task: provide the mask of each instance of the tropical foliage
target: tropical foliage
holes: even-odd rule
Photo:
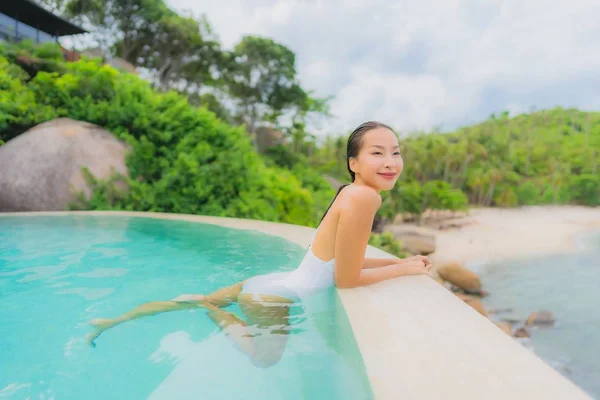
[[[556,108],[511,117],[506,112],[499,116],[492,116],[485,122],[448,133],[423,133],[416,135],[409,135],[401,140],[401,150],[405,163],[403,175],[391,195],[392,210],[418,214],[427,208],[459,209],[465,205],[509,207],[513,206],[539,204],[565,204],[600,205],[600,112],[584,112],[573,109]],[[314,160],[323,171],[338,177],[347,177],[345,162],[345,143],[342,137],[331,137],[320,149]]]
[[[112,132],[132,147],[128,161],[130,177],[124,177],[129,187],[128,193],[120,193],[100,182],[91,203],[84,206],[92,208],[159,211],[181,213],[189,213],[258,219],[308,225],[315,223],[312,195],[291,172],[277,167],[267,167],[260,156],[255,152],[245,131],[219,120],[208,110],[191,106],[184,97],[174,92],[158,93],[145,81],[132,74],[121,73],[109,66],[100,64],[97,60],[84,60],[64,65],[66,73],[38,71],[33,79],[21,68],[0,56],[0,138],[5,141],[36,124],[56,117],[68,117],[97,124]]]

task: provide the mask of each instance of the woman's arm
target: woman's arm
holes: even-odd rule
[[[381,200],[378,194],[371,188],[361,188],[348,193],[340,204],[340,212],[336,234],[335,253],[335,283],[338,288],[348,288],[369,285],[381,281],[404,275],[428,272],[425,261],[420,260],[401,262],[397,261],[393,264],[372,269],[363,269],[365,262],[365,253],[371,231],[372,223],[375,214],[380,205]]]
[[[363,266],[363,269],[369,269],[382,267],[398,263],[402,263],[404,259],[396,258],[365,258]]]
[[[363,266],[363,269],[369,269],[382,267],[394,264],[399,264],[408,262],[416,260],[423,260],[426,265],[432,264],[426,256],[416,255],[418,256],[414,256],[405,258],[365,258]]]
[[[429,269],[423,261],[416,260],[414,261],[410,261],[379,267],[380,268],[362,270],[359,275],[358,279],[354,283],[344,286],[336,285],[341,288],[349,288],[363,286],[367,286],[382,281],[402,276],[411,275],[428,275]]]

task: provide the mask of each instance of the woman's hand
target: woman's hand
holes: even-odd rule
[[[408,275],[428,275],[431,269],[431,264],[428,260],[424,260],[420,257],[415,258],[410,260],[406,259],[399,259],[399,262],[392,264],[375,268],[363,269],[360,271],[359,280],[355,285],[349,285],[336,281],[336,286],[339,288],[348,288],[362,286],[367,286],[385,280]]]
[[[432,266],[431,262],[418,258],[413,259],[411,256],[411,259],[401,264],[406,270],[406,275],[427,275],[431,270]],[[422,256],[415,256],[418,257],[424,257]]]
[[[429,266],[429,269],[431,269],[432,264],[428,257],[421,255],[417,255],[415,256],[409,257],[404,260],[409,261],[421,261],[426,265],[424,266]]]

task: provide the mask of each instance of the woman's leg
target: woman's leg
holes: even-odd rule
[[[237,302],[238,297],[242,289],[244,281],[242,281],[234,285],[220,289],[206,296],[205,295],[205,299],[212,304],[218,307],[225,307],[229,305],[234,302]]]
[[[289,310],[293,302],[289,299],[277,296],[259,296],[248,294],[244,294],[238,297],[238,302],[248,321],[244,321],[232,313],[221,309],[211,304],[205,306],[209,310],[208,315],[236,346],[241,351],[249,357],[254,365],[267,368],[275,364],[281,359],[287,343]]]
[[[118,317],[110,319],[99,318],[91,320],[90,323],[97,329],[89,335],[87,339],[88,343],[92,344],[95,339],[106,330],[125,322],[143,317],[150,316],[165,312],[183,310],[204,307],[210,303],[220,307],[224,307],[235,301],[241,289],[243,282],[216,291],[209,295],[182,295],[175,298],[170,301],[161,301],[145,303]]]

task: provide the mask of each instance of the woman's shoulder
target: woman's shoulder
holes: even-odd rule
[[[340,205],[342,209],[354,209],[358,208],[362,209],[367,208],[379,208],[382,201],[381,197],[376,190],[368,186],[362,185],[349,185],[344,191],[344,195],[341,200]]]

